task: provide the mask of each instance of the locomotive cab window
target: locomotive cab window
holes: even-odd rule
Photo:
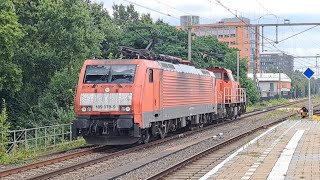
[[[136,65],[110,65],[112,66],[106,65],[88,65],[86,68],[84,79],[84,83],[89,84],[113,83],[133,83],[135,75]]]
[[[149,71],[149,82],[152,83],[153,83],[153,69],[149,69],[148,73]]]
[[[214,72],[215,77],[218,79],[222,79],[222,73],[220,72]]]
[[[227,82],[229,81],[229,78],[227,73],[224,73],[224,81]]]

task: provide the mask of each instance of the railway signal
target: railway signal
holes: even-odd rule
[[[311,104],[310,89],[310,78],[313,76],[314,72],[315,71],[313,71],[309,68],[307,68],[304,72],[303,74],[307,77],[305,78],[308,78],[308,91],[309,105],[309,109],[308,107],[309,111],[309,119],[311,119],[313,112],[312,114]]]

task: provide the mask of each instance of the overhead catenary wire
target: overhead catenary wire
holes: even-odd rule
[[[279,41],[277,42],[279,43],[291,38],[303,33],[312,29],[318,26],[319,25],[314,25],[316,26],[311,27],[300,32],[290,36]]]
[[[220,0],[214,0],[217,2],[223,7],[236,17],[238,19],[246,25],[248,26],[248,27],[252,32],[252,33],[256,34],[255,33],[259,36],[267,41],[273,46],[278,49],[278,47],[277,47],[273,44],[272,44],[268,38],[266,38],[260,34],[261,33],[255,31],[253,27],[242,19],[243,18],[238,17],[238,15],[232,12],[228,7],[223,4],[222,4]]]
[[[157,2],[158,2],[158,3],[168,7],[177,11],[184,13],[184,15],[195,15],[197,14],[193,14],[189,12],[182,10],[181,10],[177,8],[162,2],[163,1],[157,0],[153,0]],[[205,20],[205,19],[211,21],[214,19],[212,18],[213,19],[209,18],[206,18],[199,16],[200,19]]]
[[[279,41],[277,41],[279,42],[277,43],[282,42],[293,37],[298,37],[299,34],[300,36],[300,34],[304,36],[305,37],[303,33],[312,29],[318,26],[319,25],[316,25],[312,27],[298,33],[292,35],[286,38]],[[307,61],[307,62],[301,58],[296,58],[296,61],[293,61],[300,64],[304,67],[309,67],[307,66],[305,65],[308,64],[313,66],[315,65],[311,63]],[[286,19],[281,17],[280,17],[268,10],[264,5],[259,2],[259,0],[255,0],[258,4],[270,14],[275,16],[275,18],[276,16],[278,20],[280,18],[282,19]],[[311,39],[310,39],[313,43],[320,47],[320,45],[316,43]],[[294,34],[294,32],[293,27],[290,26],[291,29]],[[299,60],[304,62],[305,63],[307,64],[302,64]],[[304,58],[310,60],[311,62],[311,59],[309,58]]]
[[[179,19],[181,18],[177,17],[176,17],[170,14],[159,11],[143,5],[139,4],[138,3],[127,0],[121,0],[127,2],[134,5],[147,9],[158,13],[172,18],[180,20]]]
[[[306,38],[319,48],[320,48],[320,44],[319,43],[314,41],[314,39],[309,37],[310,36],[306,37],[308,36],[305,36],[305,34],[300,34],[305,38]]]
[[[247,25],[250,29],[252,31],[255,33],[256,33],[261,37],[265,39],[266,39],[267,43],[271,45],[272,45],[272,47],[283,53],[287,54],[287,53],[283,51],[276,46],[274,45],[274,41],[268,38],[262,36],[260,33],[256,32],[255,31],[251,26],[250,28],[250,24],[248,24],[240,18],[239,18],[237,14],[233,13],[229,8],[225,6],[218,0],[215,0],[219,3],[212,2],[211,0],[207,0],[211,3],[219,5],[223,7],[229,11],[230,12]],[[144,8],[157,13],[173,18],[178,20],[180,18],[171,14],[162,12],[152,8],[139,4],[135,2],[133,2],[129,0],[121,0],[127,2],[134,5]],[[154,0],[164,5],[176,10],[184,13],[187,14],[191,15],[192,14],[185,11],[181,10],[180,10],[172,6],[161,2],[162,1],[156,0]],[[272,13],[264,7],[269,13],[274,14]],[[262,4],[258,2],[259,4],[263,6]],[[283,41],[282,39],[281,41]]]
[[[270,42],[268,38],[266,38],[260,34],[261,33],[255,31],[250,25],[241,18],[240,18],[235,14],[226,6],[223,4],[222,4],[220,0],[214,0],[217,2],[223,7],[231,13],[238,19],[248,26],[252,32],[252,33],[256,33],[259,36],[267,41],[271,45],[280,52],[286,54],[288,54],[282,50],[275,45],[275,44]]]

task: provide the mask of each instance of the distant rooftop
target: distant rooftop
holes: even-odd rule
[[[238,18],[225,18],[221,19],[220,23],[221,22],[223,23],[234,22],[240,22],[244,21],[248,23],[250,23],[250,19],[244,17],[240,17]]]
[[[259,82],[260,81],[279,81],[279,73],[257,73],[256,76]],[[291,82],[291,80],[289,76],[283,73],[280,73],[280,78],[281,82]],[[248,73],[247,76],[248,78],[253,79],[253,75],[252,73]]]
[[[289,54],[277,51],[263,51],[265,52],[260,52],[260,55],[277,55],[275,54],[281,55],[286,54],[284,55],[292,56],[290,55]]]

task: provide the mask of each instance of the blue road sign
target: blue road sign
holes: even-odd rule
[[[309,68],[308,67],[304,73],[303,73],[306,77],[310,79],[313,75],[315,73]]]

